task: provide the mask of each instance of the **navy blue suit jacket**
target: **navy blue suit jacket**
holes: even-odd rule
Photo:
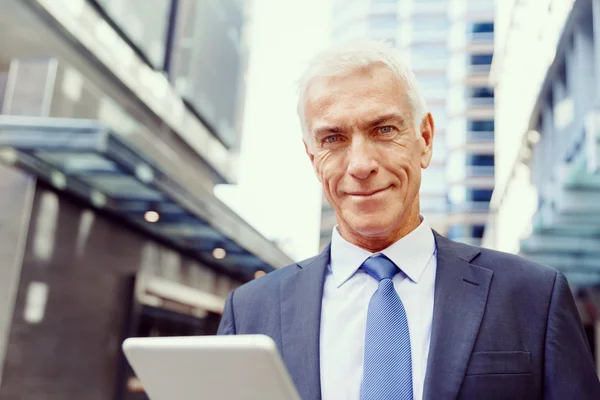
[[[437,264],[432,333],[424,390],[424,399],[559,399],[600,400],[600,384],[587,340],[565,277],[560,273],[516,256],[456,243],[436,234]],[[324,278],[330,258],[328,247],[319,256],[280,269],[237,289],[228,296],[218,334],[265,334],[274,339],[302,399],[321,399],[319,348],[321,306]]]

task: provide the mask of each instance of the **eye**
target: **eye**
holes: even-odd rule
[[[325,136],[324,141],[326,143],[334,143],[338,141],[339,139],[339,135],[330,135],[326,137]]]
[[[384,134],[388,134],[392,132],[394,128],[391,126],[385,126],[378,128],[378,133]]]

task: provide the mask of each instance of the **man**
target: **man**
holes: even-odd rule
[[[333,232],[331,244],[320,255],[279,270],[239,288],[228,296],[219,334],[264,334],[274,338],[302,399],[579,399],[600,399],[600,385],[586,337],[565,277],[560,273],[512,255],[455,243],[433,232],[420,215],[419,196],[422,169],[427,168],[431,159],[435,132],[433,116],[428,112],[413,75],[393,49],[378,43],[367,43],[352,47],[333,49],[315,58],[300,82],[299,114],[303,126],[305,147],[326,197],[335,210],[338,224]]]

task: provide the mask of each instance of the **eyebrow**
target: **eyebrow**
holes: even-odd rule
[[[325,127],[321,127],[314,130],[314,136],[316,137],[320,137],[326,135],[340,133],[344,130],[343,129],[337,126],[323,126]]]
[[[388,113],[390,114],[386,114],[376,117],[375,119],[366,122],[362,125],[368,128],[372,128],[380,125],[386,122],[390,121],[394,121],[394,120],[402,124],[406,123],[406,118],[405,118],[401,115],[397,113]]]
[[[408,121],[401,115],[397,113],[390,113],[381,115],[370,121],[368,121],[362,124],[361,123],[362,127],[369,128],[373,128],[382,124],[389,121],[396,121],[403,125]],[[321,137],[327,135],[341,133],[345,130],[341,127],[332,125],[333,126],[326,126],[320,127],[314,130],[314,137]]]

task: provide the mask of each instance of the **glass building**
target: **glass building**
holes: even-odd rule
[[[368,38],[386,41],[401,49],[416,75],[428,107],[434,118],[436,132],[432,164],[423,173],[421,192],[421,211],[434,229],[452,239],[480,246],[489,212],[489,204],[494,186],[494,91],[488,82],[494,49],[494,0],[334,0],[333,9],[332,33],[334,42],[342,43],[357,39]],[[329,242],[332,228],[336,223],[334,211],[324,198],[322,207],[321,248]]]
[[[231,0],[1,0],[0,6],[0,95],[0,399],[30,398],[91,399],[141,399],[146,397],[120,351],[120,344],[127,337],[215,334],[227,293],[241,284],[292,262],[282,251],[216,198],[212,191],[217,184],[235,182],[247,54],[244,1]]]
[[[512,49],[494,64],[496,85],[500,94],[498,106],[498,128],[500,132],[519,124],[518,133],[506,132],[513,137],[502,145],[513,154],[512,164],[500,155],[498,161],[505,171],[494,196],[494,212],[486,242],[491,246],[504,250],[518,252],[527,257],[562,270],[574,287],[588,287],[600,284],[600,260],[598,250],[600,243],[600,182],[598,178],[598,148],[596,99],[599,92],[597,72],[598,54],[600,5],[590,0],[561,2],[562,8],[546,8],[526,3],[511,11],[523,13],[543,11],[540,16],[542,20],[553,21],[554,25],[550,28],[540,23],[539,27],[521,31],[514,22],[508,26],[504,40],[519,38],[523,44],[542,38],[540,48],[550,56],[530,65],[532,69],[543,70],[538,81],[528,87],[521,87],[518,82],[524,79],[514,74],[516,63],[528,63],[527,59],[518,60],[519,48]],[[510,117],[511,109],[518,107],[507,100],[517,90],[522,91],[527,102],[517,106],[527,109],[520,121]],[[509,223],[511,213],[519,216]]]
[[[534,261],[556,268],[566,276],[574,293],[579,312],[597,360],[600,354],[598,312],[600,305],[600,116],[598,107],[600,51],[600,2],[596,0],[535,1],[530,0],[499,5],[497,22],[500,31],[492,73],[497,95],[496,116],[497,141],[496,146],[497,183],[492,202],[492,211],[486,227],[484,244],[492,248],[519,254]]]

